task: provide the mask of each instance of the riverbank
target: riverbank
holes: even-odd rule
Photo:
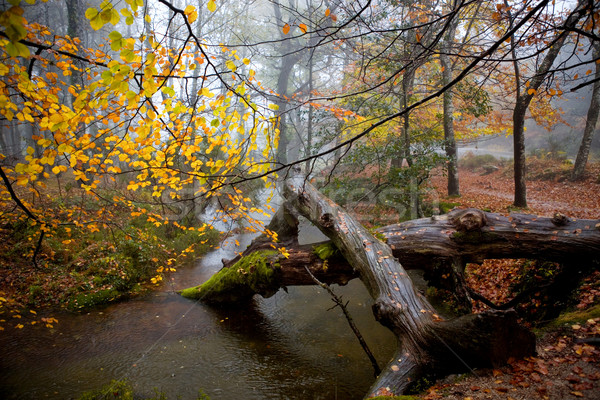
[[[197,228],[193,221],[178,223],[168,222],[160,217],[160,207],[151,205],[129,206],[118,203],[109,203],[78,188],[69,188],[69,195],[43,199],[36,207],[46,221],[53,221],[51,225],[44,225],[23,216],[11,220],[7,211],[0,229],[0,329],[9,328],[21,329],[29,325],[48,322],[51,317],[37,318],[38,311],[45,310],[45,314],[57,309],[82,311],[146,293],[160,283],[167,274],[203,255],[219,240],[221,233],[205,227]],[[90,223],[67,223],[75,212]],[[45,232],[40,241],[40,232]]]

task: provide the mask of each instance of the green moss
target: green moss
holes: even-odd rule
[[[561,326],[567,324],[582,323],[590,319],[600,318],[600,304],[597,304],[587,309],[564,313],[562,314],[551,323],[550,326]]]
[[[201,285],[185,289],[179,292],[183,297],[211,302],[237,302],[251,297],[257,293],[267,296],[276,292],[279,288],[277,271],[279,267],[277,260],[278,251],[269,250],[261,250],[244,257],[231,267],[222,269]]]
[[[67,308],[72,311],[79,311],[86,310],[95,306],[107,304],[121,299],[129,295],[125,293],[122,293],[115,289],[106,289],[96,292],[88,293],[84,293],[77,295],[67,303]]]
[[[446,214],[455,208],[455,207],[460,206],[460,203],[452,202],[444,202],[440,201],[438,205],[439,210],[440,214]],[[453,197],[457,197],[459,196],[455,196]]]
[[[334,255],[335,255],[338,250],[336,246],[333,243],[329,242],[327,243],[322,244],[315,246],[314,247],[314,253],[322,260],[326,260],[330,258]]]
[[[155,388],[153,389],[154,395],[147,397],[134,392],[133,385],[126,379],[121,380],[113,380],[110,384],[106,385],[100,389],[84,392],[77,400],[136,400],[167,400],[168,398],[165,393]],[[200,389],[196,399],[199,400],[209,400],[209,397]],[[181,398],[178,395],[177,399]]]

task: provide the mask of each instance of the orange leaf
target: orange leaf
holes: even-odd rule
[[[306,25],[302,23],[303,24],[299,24],[299,27],[302,32],[305,33],[307,32],[307,27]]]
[[[536,91],[535,89],[531,88],[527,91],[528,95],[535,95]]]
[[[282,31],[283,31],[284,34],[288,34],[290,30],[290,25],[286,23],[283,27]]]
[[[327,8],[325,12],[325,15],[326,17],[329,16],[331,12],[329,8]]]
[[[337,20],[337,16],[335,14],[331,14],[331,18],[333,22],[336,22]]]

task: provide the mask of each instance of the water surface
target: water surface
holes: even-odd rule
[[[242,235],[207,255],[198,265],[178,271],[162,289],[143,298],[127,301],[85,314],[68,314],[54,315],[61,321],[52,329],[34,326],[14,332],[0,333],[0,399],[62,399],[77,398],[82,392],[98,388],[114,379],[129,379],[138,394],[151,396],[155,387],[170,398],[195,399],[200,389],[213,399],[361,399],[373,380],[372,367],[339,309],[327,310],[334,304],[324,290],[316,287],[289,287],[287,293],[282,290],[269,299],[257,298],[251,304],[234,308],[218,309],[179,297],[174,290],[201,283],[220,268],[220,259],[233,257],[235,251],[239,251],[232,241],[238,239],[243,247],[252,238]],[[395,348],[395,339],[391,333],[374,321],[370,307],[372,302],[360,281],[355,280],[345,287],[333,286],[347,300],[356,324],[383,366]]]

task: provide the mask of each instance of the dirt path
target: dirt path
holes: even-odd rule
[[[548,216],[552,216],[556,211],[572,217],[595,219],[600,218],[600,184],[589,179],[582,182],[575,183],[568,181],[559,182],[550,180],[531,180],[527,182],[527,194],[529,209],[524,212]],[[449,198],[445,196],[446,190],[446,177],[439,173],[434,176],[432,180],[434,186],[443,201],[458,203],[463,206],[489,209],[495,212],[508,212],[513,200],[514,184],[511,176],[502,170],[486,175],[477,170],[459,169],[461,198]]]

